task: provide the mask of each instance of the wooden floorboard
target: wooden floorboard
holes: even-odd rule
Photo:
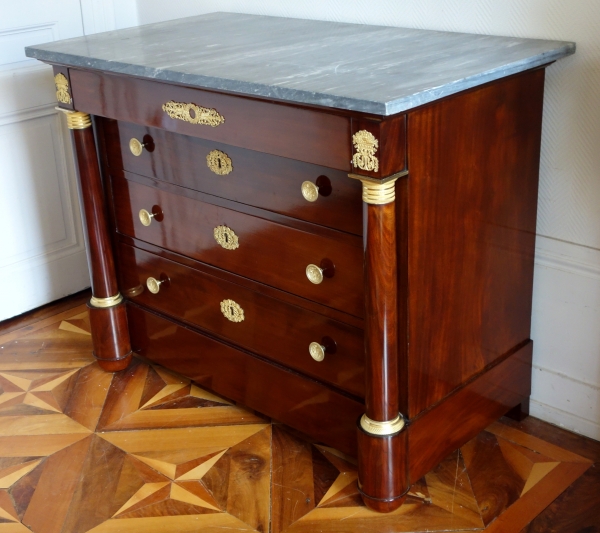
[[[91,297],[91,289],[86,289],[76,293],[15,317],[0,322],[0,336],[4,335],[13,331],[24,328],[39,321],[81,305],[87,303]]]
[[[0,533],[219,532],[230,530],[269,533],[445,532],[532,533],[590,533],[600,531],[599,475],[600,444],[529,417],[520,423],[502,418],[446,459],[414,485],[404,506],[387,516],[366,510],[358,493],[355,461],[336,450],[305,439],[302,435],[200,387],[183,377],[138,359],[125,371],[112,375],[103,372],[93,360],[86,307],[73,298],[70,309],[58,305],[14,321],[0,336]]]

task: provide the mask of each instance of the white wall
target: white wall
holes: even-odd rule
[[[80,3],[85,35],[118,29],[138,25],[138,19],[137,12],[138,8],[136,0],[79,0]]]
[[[532,338],[535,342],[532,414],[600,440],[600,178],[600,19],[600,2],[589,0],[570,2],[562,0],[384,0],[374,1],[305,0],[301,2],[283,2],[274,0],[182,0],[175,2],[160,0],[128,0],[137,2],[137,23],[142,24],[215,11],[226,11],[478,33],[577,41],[577,54],[548,67],[547,75],[541,166]]]

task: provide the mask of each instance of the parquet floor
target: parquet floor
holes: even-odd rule
[[[599,479],[594,462],[600,460],[600,444],[567,435],[533,419],[521,425],[505,420],[493,424],[415,484],[405,505],[390,515],[375,514],[363,506],[357,492],[355,461],[336,450],[308,441],[287,428],[198,387],[187,379],[137,359],[127,371],[113,375],[102,372],[93,361],[87,316],[84,305],[0,336],[0,533],[111,533],[120,532],[168,533],[243,531],[268,533],[444,532],[600,532]],[[566,519],[562,509],[579,506],[584,520],[560,525]],[[568,502],[560,508],[561,497]]]

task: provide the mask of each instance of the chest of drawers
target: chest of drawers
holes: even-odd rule
[[[385,513],[401,505],[410,486],[447,455],[509,409],[527,406],[531,376],[530,318],[544,75],[544,66],[574,51],[572,43],[521,40],[227,14],[210,15],[29,48],[27,53],[53,65],[58,99],[72,131],[84,207],[93,295],[89,306],[95,357],[108,372],[125,369],[134,352],[358,458],[360,490],[368,507]]]

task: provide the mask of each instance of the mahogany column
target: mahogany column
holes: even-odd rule
[[[125,369],[131,360],[131,351],[125,306],[122,296],[118,292],[112,248],[110,241],[106,217],[106,211],[94,137],[90,115],[80,112],[61,109],[66,115],[68,128],[70,129],[75,153],[76,165],[80,185],[88,254],[88,263],[91,279],[93,295],[88,305],[94,354],[99,364],[104,370],[112,372]]]
[[[365,393],[366,413],[361,417],[358,427],[358,455],[359,487],[365,504],[370,508],[379,512],[389,512],[399,507],[405,499],[408,491],[408,479],[406,465],[406,453],[407,443],[404,419],[399,411],[398,368],[397,259],[395,204],[395,182],[398,175],[379,180],[352,175],[363,183],[364,265],[365,287],[365,369],[366,389]]]

